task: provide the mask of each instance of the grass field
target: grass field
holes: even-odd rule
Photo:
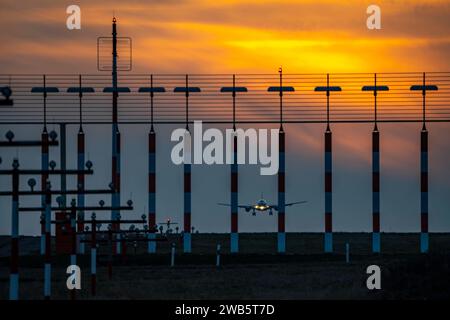
[[[362,233],[335,233],[334,254],[323,254],[322,234],[287,234],[287,254],[276,254],[276,234],[240,234],[240,254],[229,254],[229,240],[226,234],[193,234],[193,254],[183,254],[180,239],[174,236],[167,242],[158,243],[158,255],[145,254],[145,243],[139,243],[136,249],[129,243],[126,257],[113,257],[113,278],[109,281],[107,273],[109,246],[101,247],[97,272],[97,296],[90,296],[90,255],[80,256],[78,262],[82,270],[82,288],[78,293],[78,298],[87,299],[439,299],[450,298],[450,234],[430,234],[430,254],[419,254],[419,236],[415,234],[382,234],[382,255],[371,254],[371,235]],[[43,260],[38,254],[39,238],[21,238],[20,279],[20,298],[25,299],[42,299],[43,285]],[[65,285],[66,277],[65,270],[69,263],[68,255],[53,256],[52,299],[68,299],[69,293]],[[0,237],[0,299],[7,299],[9,276],[9,237]],[[381,290],[368,290],[366,286],[366,267],[374,263],[382,268]],[[177,250],[175,268],[169,268],[171,243],[175,243]],[[217,243],[222,245],[221,268],[215,266],[215,253]],[[351,261],[347,264],[345,260],[345,245],[350,243]]]

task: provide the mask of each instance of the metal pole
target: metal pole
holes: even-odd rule
[[[51,186],[48,180],[46,184],[45,205],[45,247],[44,270],[44,299],[49,300],[51,295],[51,191],[50,193]]]
[[[44,123],[43,131],[41,135],[42,144],[41,149],[41,169],[48,171],[49,169],[49,137],[47,129]],[[41,240],[40,251],[41,255],[45,255],[45,225],[41,223]],[[47,173],[41,173],[41,190],[44,191],[46,190],[47,183],[49,176]],[[41,206],[44,207],[45,205],[45,193],[41,197]],[[44,216],[45,214],[45,210],[40,213]]]
[[[175,245],[176,244],[172,243],[171,252],[171,265],[169,266],[174,267],[175,263]]]
[[[60,166],[61,170],[66,170],[66,124],[64,123],[60,123]],[[61,186],[60,187],[61,191],[66,191],[67,183],[66,175],[67,174],[63,173],[60,176],[60,182]],[[67,198],[65,194],[62,194],[61,197],[63,206],[66,207]]]
[[[19,256],[19,214],[18,209],[19,205],[18,200],[19,202],[19,175],[18,171],[19,163],[16,158],[13,163],[12,188],[13,195],[12,196],[12,219],[11,242],[10,283],[9,300],[18,300],[19,296],[19,273],[18,269],[19,263],[18,264]]]
[[[372,215],[372,224],[373,228],[372,239],[372,251],[375,253],[379,253],[381,250],[380,225],[380,149],[379,151],[380,137],[379,132],[376,127],[375,127],[372,133]]]
[[[148,173],[148,229],[148,239],[152,240],[156,238],[155,230],[156,222],[156,134],[154,130],[153,121],[153,100],[154,96],[153,87],[153,75],[151,75],[151,90],[150,94],[151,100],[151,125],[150,132],[148,138],[148,145],[149,151],[148,160],[149,164]],[[148,253],[156,253],[156,241],[148,241]]]
[[[279,159],[278,182],[278,230],[278,253],[285,253],[286,249],[286,244],[285,221],[285,132],[280,124],[279,139]]]
[[[77,137],[77,170],[83,170],[85,166],[85,135],[83,130],[82,121],[82,82],[81,75],[79,75],[79,85],[80,89],[79,96],[79,129]],[[82,172],[77,175],[77,189],[81,191],[85,191],[85,176]],[[78,239],[79,247],[78,245],[80,255],[85,253],[85,244],[82,240],[86,239],[83,233],[77,237]],[[84,223],[82,222],[84,219],[84,211],[79,211],[78,216],[79,220],[77,228],[78,231],[84,231]],[[83,207],[85,206],[85,194],[81,193],[77,195],[77,200],[78,206]]]
[[[377,253],[381,252],[380,225],[380,137],[377,125],[377,75],[375,72],[374,79],[374,128],[372,134],[372,215],[373,213],[372,220],[373,231],[372,236],[372,252]]]
[[[94,297],[96,294],[96,262],[97,252],[96,231],[96,225],[95,216],[93,216],[92,218],[92,222],[91,229],[92,227],[91,234],[91,293]]]
[[[112,27],[113,46],[112,57],[112,83],[113,93],[112,128],[112,180],[115,192],[112,195],[111,203],[114,208],[120,206],[120,135],[118,125],[118,107],[117,62],[117,35],[116,20],[114,16]],[[116,210],[112,210],[111,215],[111,220],[117,220],[119,212]],[[120,241],[116,241],[115,253],[120,253]],[[113,222],[113,230],[119,230],[121,225]],[[117,235],[118,239],[120,237],[118,233]]]
[[[327,99],[327,126],[325,134],[325,246],[324,251],[329,253],[333,251],[333,245],[332,222],[332,133],[330,129],[329,122],[329,98],[330,94],[329,85],[329,74],[327,74],[327,86],[328,90],[326,91]]]
[[[184,227],[183,237],[184,251],[186,254],[191,252],[191,161],[185,161],[184,164]],[[185,93],[186,101],[186,130],[185,139],[189,139],[188,147],[189,157],[190,155],[190,151],[191,145],[190,141],[191,137],[189,130],[188,121],[188,108],[189,94],[188,79],[188,75],[186,75],[186,95]],[[188,152],[185,148],[184,153]]]
[[[426,253],[429,249],[428,219],[428,132],[426,127],[425,102],[426,91],[425,82],[425,73],[423,73],[423,89],[422,93],[423,99],[423,125],[421,133],[421,228],[420,245],[420,249],[421,253]]]
[[[231,165],[231,213],[231,222],[230,245],[230,249],[231,253],[235,253],[239,252],[239,245],[238,222],[238,170],[237,137],[235,121],[235,99],[236,95],[235,88],[235,75],[233,75],[233,90],[232,94],[233,102],[233,145],[232,147],[233,161]]]
[[[285,219],[285,133],[283,129],[283,110],[282,106],[283,98],[282,73],[282,70],[280,66],[279,73],[279,80],[280,88],[279,92],[280,110],[280,118],[279,141],[279,159],[278,182],[278,206],[277,210],[278,218],[278,225],[277,244],[278,253],[285,253],[286,249]]]

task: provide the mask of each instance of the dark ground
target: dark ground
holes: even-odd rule
[[[126,258],[114,257],[113,279],[109,280],[107,275],[108,247],[102,247],[97,270],[97,299],[446,299],[450,298],[450,234],[430,234],[430,254],[419,254],[419,236],[415,234],[382,234],[382,255],[370,254],[371,235],[360,233],[335,233],[335,254],[323,254],[323,234],[287,234],[287,253],[283,255],[276,254],[276,234],[240,234],[240,255],[230,255],[228,234],[193,234],[193,254],[182,254],[180,239],[173,238],[168,242],[158,243],[158,254],[151,256],[145,253],[145,244],[141,242],[135,252],[132,244],[128,246]],[[39,238],[21,238],[20,247],[22,254],[20,261],[20,299],[41,299],[43,290],[43,259],[38,254]],[[52,299],[67,299],[69,295],[65,284],[66,280],[65,268],[69,265],[69,257],[65,255],[53,256],[53,266]],[[0,299],[7,299],[9,283],[9,237],[0,237]],[[82,271],[82,290],[78,293],[79,298],[90,299],[90,272],[89,255],[84,255],[78,262]],[[366,267],[372,264],[380,266],[382,275],[381,282],[382,289],[371,291],[366,288]],[[177,245],[176,267],[170,269],[170,245],[173,241]],[[218,243],[222,245],[222,267],[215,268],[215,250]],[[346,241],[350,244],[351,262],[346,265],[344,253]]]

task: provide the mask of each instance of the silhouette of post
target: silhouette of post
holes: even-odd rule
[[[112,179],[115,191],[112,195],[111,203],[113,207],[120,206],[120,160],[121,162],[120,153],[120,132],[118,126],[118,95],[117,86],[118,88],[117,79],[117,40],[116,19],[113,18],[112,32],[113,40],[112,47],[113,45],[112,58],[112,71],[113,103],[112,145]],[[111,217],[113,221],[118,219],[119,212],[114,210]],[[115,253],[120,253],[121,243],[119,240],[116,244],[116,249]],[[120,230],[120,224],[113,223],[113,230]],[[118,237],[121,237],[118,232]]]
[[[185,93],[185,120],[186,130],[184,138],[185,145],[184,150],[184,162],[183,166],[184,170],[184,220],[183,243],[183,249],[185,253],[191,253],[191,135],[189,129],[189,94],[192,92],[200,92],[200,87],[189,87],[188,82],[188,74],[185,77],[185,87],[175,87],[173,92]]]
[[[12,186],[12,220],[11,227],[12,225],[11,234],[11,254],[10,277],[10,285],[9,300],[18,300],[19,296],[19,269],[18,271],[19,263],[19,214],[18,210],[19,204],[19,176],[18,172],[19,162],[15,159],[13,163]]]
[[[165,92],[165,88],[161,87],[153,87],[153,75],[150,76],[150,87],[143,87],[139,88],[139,92],[144,93],[150,93],[150,111],[151,115],[150,119],[151,125],[150,131],[148,135],[148,211],[148,239],[151,240],[156,239],[156,168],[156,134],[154,128],[154,94]],[[156,253],[156,241],[148,241],[148,247],[147,249],[148,253]]]
[[[422,121],[423,121],[421,133],[421,156],[420,160],[421,166],[421,176],[420,180],[421,186],[421,224],[420,247],[421,253],[427,253],[429,249],[428,218],[428,132],[426,126],[426,91],[437,91],[438,87],[435,85],[426,85],[425,77],[425,73],[423,73],[423,80],[422,85],[415,85],[411,86],[410,90],[415,91],[421,91],[422,95]]]
[[[268,92],[278,92],[279,96],[279,115],[280,119],[279,140],[279,154],[278,185],[278,199],[277,212],[278,220],[277,245],[277,249],[278,253],[284,253],[286,250],[285,218],[285,132],[283,128],[283,92],[293,92],[296,90],[290,86],[283,86],[282,69],[280,66],[279,71],[279,86],[272,86],[268,88]]]
[[[83,76],[79,75],[79,87],[69,87],[67,90],[68,93],[78,93],[79,99],[79,128],[77,136],[77,168],[80,172],[77,176],[77,189],[81,191],[77,196],[77,200],[78,206],[83,207],[85,206],[85,195],[83,192],[85,189],[85,176],[82,171],[84,170],[85,162],[85,135],[83,130],[82,107],[82,103],[83,93],[91,93],[95,92],[94,88],[90,87],[82,87],[82,77]],[[77,247],[80,254],[85,254],[85,244],[83,240],[84,236],[82,233],[77,236]],[[78,215],[79,217],[76,229],[81,231],[84,230],[84,211],[79,211]]]
[[[238,221],[238,161],[237,138],[236,129],[233,123],[233,140],[232,153],[233,161],[231,165],[231,202],[231,222],[230,245],[230,249],[231,253],[239,253],[239,244]]]
[[[42,143],[41,144],[41,170],[48,170],[49,166],[49,135],[47,129],[47,116],[46,114],[47,96],[48,93],[55,93],[59,92],[59,89],[55,87],[48,87],[46,84],[46,77],[47,76],[43,75],[43,87],[33,87],[31,90],[32,93],[42,93],[43,97],[43,109],[44,123],[43,130],[41,136]],[[41,255],[45,255],[45,226],[41,225],[41,240],[40,251]],[[48,174],[43,173],[41,176],[41,190],[44,191],[46,187],[46,185],[48,178]],[[42,195],[41,202],[43,208],[45,203],[45,195]],[[45,215],[45,212],[42,212],[42,215]]]
[[[324,246],[324,250],[327,254],[333,252],[333,242],[332,219],[332,133],[330,129],[330,119],[329,112],[330,106],[329,102],[330,92],[333,91],[333,92],[342,91],[341,87],[335,86],[329,86],[329,74],[327,74],[327,86],[323,87],[320,86],[315,88],[315,91],[320,92],[326,92],[327,104],[326,108],[327,116],[327,125],[326,130],[324,134],[325,142],[325,211],[325,225]]]
[[[222,87],[220,91],[224,93],[232,92],[232,100],[233,122],[233,143],[231,147],[232,157],[232,162],[230,166],[231,199],[230,214],[231,221],[230,244],[230,249],[231,253],[238,253],[239,251],[238,217],[238,155],[237,144],[236,121],[236,92],[246,92],[248,91],[246,87],[236,87],[235,75],[233,75],[232,81],[233,87]]]
[[[49,137],[46,126],[44,125],[43,131],[41,135],[42,144],[41,149],[41,170],[49,170],[49,148],[48,143]],[[41,255],[45,255],[45,225],[41,223],[41,234],[40,251]],[[45,173],[41,173],[41,190],[43,191],[45,190],[47,181],[49,176]],[[44,208],[45,202],[45,196],[44,193],[41,197],[41,203]],[[41,214],[43,217],[46,213],[42,210]]]
[[[279,160],[278,183],[278,234],[277,247],[278,253],[284,253],[286,250],[286,245],[285,222],[285,133],[283,129],[282,125],[280,125],[279,138]]]
[[[45,230],[45,245],[44,266],[44,299],[49,300],[51,295],[51,195],[50,190],[51,186],[49,181],[46,182],[45,197],[45,214],[44,218]]]
[[[94,297],[96,294],[96,284],[97,262],[97,251],[96,230],[96,217],[94,212],[91,217],[92,221],[91,228],[92,228],[91,237],[91,293]],[[110,219],[113,220],[117,220],[115,219]]]
[[[377,85],[377,74],[374,74],[374,86],[363,86],[361,91],[369,91],[373,92],[374,98],[374,126],[372,134],[372,230],[372,252],[376,253],[380,253],[381,249],[380,224],[380,136],[377,124],[377,95],[378,91],[387,91],[389,90],[388,86],[381,86]]]

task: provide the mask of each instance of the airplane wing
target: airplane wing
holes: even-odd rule
[[[285,204],[285,206],[291,206],[296,204],[300,204],[307,203],[307,201],[300,201],[298,202],[294,202]]]
[[[298,202],[287,203],[286,202],[285,207],[290,206],[297,204],[300,204],[307,203],[307,201],[300,201]],[[271,209],[277,210],[278,212],[278,205],[269,205],[268,207]]]
[[[243,208],[248,211],[254,207],[251,205],[238,205],[238,208]],[[218,203],[218,205],[227,206],[231,207],[231,204],[222,203]]]

